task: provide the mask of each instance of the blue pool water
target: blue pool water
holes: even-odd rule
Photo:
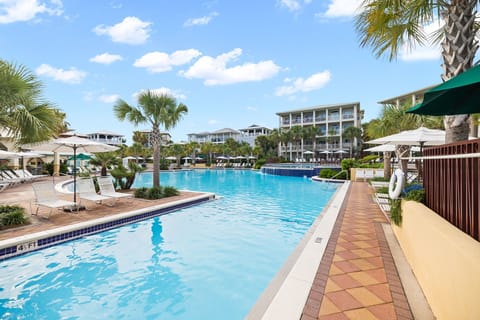
[[[220,199],[151,219],[0,262],[0,319],[223,319],[243,319],[335,191],[334,186],[326,189],[324,184],[302,178],[265,175],[249,171],[222,170],[161,173],[161,184],[174,186],[180,189],[210,191],[222,196]],[[135,188],[151,181],[151,173],[144,173],[136,179]]]

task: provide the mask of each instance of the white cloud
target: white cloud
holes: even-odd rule
[[[104,103],[106,103],[111,104],[116,102],[120,97],[120,96],[116,94],[112,94],[108,95],[104,94],[98,97],[98,100]]]
[[[107,53],[103,53],[103,54],[96,55],[95,57],[89,59],[90,62],[93,62],[103,64],[110,64],[116,61],[119,61],[124,59],[119,55],[111,54]]]
[[[273,77],[282,69],[272,61],[261,61],[257,63],[246,63],[228,68],[227,63],[238,58],[242,54],[242,50],[239,48],[236,49],[216,57],[203,56],[199,59],[186,71],[181,71],[180,75],[190,79],[195,78],[204,79],[204,84],[209,86],[212,85],[223,85],[243,82],[260,81]]]
[[[112,41],[115,42],[124,43],[134,45],[144,44],[150,35],[150,22],[145,22],[136,17],[126,17],[123,21],[119,23],[112,26],[108,26],[100,25],[96,26],[93,30],[97,35],[106,35],[110,36]]]
[[[357,14],[357,10],[360,6],[362,4],[362,0],[331,0],[327,10],[325,13],[319,13],[315,15],[318,17],[327,17],[331,18],[344,17],[352,17]]]
[[[247,110],[251,111],[255,111],[256,113],[257,110],[258,109],[252,106],[248,106],[247,109]]]
[[[41,3],[37,0],[0,0],[0,24],[4,24],[16,22],[21,21],[28,21],[34,19],[37,15],[41,14],[56,15],[61,15],[63,12],[63,3],[59,0],[51,0],[48,5],[45,3]]]
[[[170,71],[173,66],[177,66],[189,63],[191,61],[197,57],[201,55],[201,52],[195,49],[189,49],[183,50],[176,51],[171,54],[156,51],[145,54],[134,62],[135,67],[145,68],[149,71],[155,73]]]
[[[215,125],[219,123],[220,122],[214,119],[208,120],[208,125]]]
[[[178,100],[185,100],[188,98],[187,97],[184,93],[179,90],[175,90],[165,87],[159,87],[161,88],[152,89],[148,89],[152,92],[158,95],[169,95],[174,97]],[[143,89],[138,92],[134,93],[133,97],[134,97],[135,100],[138,100],[138,95],[143,92],[147,89]]]
[[[68,70],[64,70],[59,68],[55,68],[47,64],[41,64],[36,70],[36,74],[40,76],[46,76],[52,78],[57,81],[74,84],[80,83],[86,76],[86,73],[73,67]]]
[[[213,12],[207,16],[205,16],[198,18],[191,18],[186,21],[185,21],[184,25],[185,27],[189,27],[199,25],[205,25],[209,23],[215,16],[219,16],[217,12]]]
[[[304,1],[298,0],[278,0],[277,2],[280,7],[283,7],[287,9],[292,12],[299,11],[302,7],[303,5],[307,5],[311,3],[312,0],[302,0]]]
[[[275,94],[278,96],[290,95],[294,94],[298,92],[307,92],[320,89],[326,85],[330,81],[331,77],[331,73],[327,70],[327,71],[320,72],[312,75],[306,79],[301,78],[293,79],[285,79],[284,81],[287,85],[277,88]]]

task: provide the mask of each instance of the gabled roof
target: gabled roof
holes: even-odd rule
[[[240,134],[240,132],[236,130],[229,128],[225,128],[212,132],[213,134],[228,133],[233,133]]]

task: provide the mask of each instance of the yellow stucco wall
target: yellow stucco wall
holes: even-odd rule
[[[420,203],[412,201],[402,201],[402,208],[403,221],[401,227],[393,226],[394,232],[432,309],[433,313],[439,320],[460,319],[480,319],[480,243],[453,226],[434,212]]]

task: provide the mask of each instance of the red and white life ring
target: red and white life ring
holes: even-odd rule
[[[398,199],[401,193],[405,180],[404,174],[402,170],[400,169],[396,169],[391,177],[389,184],[389,197],[392,199]]]

